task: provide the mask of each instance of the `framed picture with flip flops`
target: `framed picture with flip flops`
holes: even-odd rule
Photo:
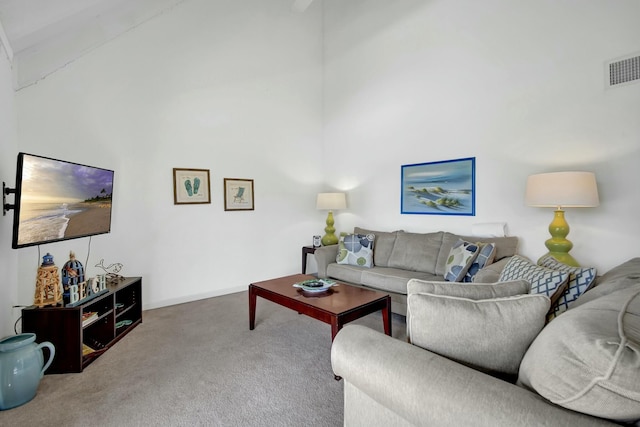
[[[174,204],[211,204],[210,185],[210,173],[209,169],[193,169],[173,168]]]

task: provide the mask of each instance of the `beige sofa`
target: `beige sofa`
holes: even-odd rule
[[[440,231],[431,233],[413,233],[401,231],[384,232],[355,227],[354,234],[374,234],[374,267],[368,268],[355,265],[337,264],[336,259],[338,245],[324,246],[314,251],[318,269],[318,277],[336,279],[347,283],[384,291],[390,294],[392,302],[392,312],[406,316],[407,283],[410,279],[435,280],[444,281],[445,264],[451,248],[459,238],[472,242],[493,242],[496,246],[496,254],[494,263],[477,273],[474,280],[478,282],[489,282],[497,280],[501,269],[509,258],[516,253],[518,242],[517,237],[484,238],[471,236],[460,236],[447,232]]]
[[[640,258],[634,258],[599,277],[595,286],[579,297],[572,306],[545,326],[544,315],[548,305],[542,295],[522,295],[517,282],[505,287],[506,293],[499,289],[503,284],[486,285],[472,284],[458,286],[460,292],[472,292],[481,299],[441,296],[442,284],[414,281],[409,286],[408,336],[413,345],[359,325],[347,325],[336,337],[332,347],[333,372],[344,379],[344,426],[571,426],[640,425]],[[515,373],[516,381],[510,382],[484,372],[499,370],[501,362],[507,373]],[[478,322],[475,318],[488,303],[493,322]],[[437,351],[425,349],[417,345],[437,347]],[[436,310],[446,310],[449,316],[443,316]],[[460,339],[471,330],[471,337]]]

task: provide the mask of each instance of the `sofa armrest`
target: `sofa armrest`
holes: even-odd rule
[[[318,275],[319,278],[327,278],[327,266],[331,263],[335,263],[338,250],[338,245],[330,245],[328,246],[324,246],[317,248],[314,254],[317,265]]]
[[[480,283],[497,283],[502,271],[508,262],[512,257],[506,257],[479,270],[473,278],[473,282]]]
[[[375,402],[377,408],[382,407],[414,425],[458,426],[463,425],[488,426],[578,425],[582,426],[615,425],[606,421],[554,406],[536,394],[512,384],[472,369],[435,354],[360,325],[347,325],[337,335],[330,350],[334,374],[344,379],[345,387],[354,388],[368,397],[357,402]],[[356,403],[345,399],[345,413],[354,411],[348,406]],[[361,414],[368,414],[369,407],[355,408]],[[376,425],[375,420],[367,419],[368,425]]]

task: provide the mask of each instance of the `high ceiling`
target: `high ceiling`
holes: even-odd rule
[[[4,45],[9,57],[19,66],[14,67],[15,81],[14,86],[18,89],[32,84],[86,52],[100,45],[179,4],[190,0],[0,0],[0,44]],[[312,0],[291,0],[293,11],[302,12],[308,7]]]

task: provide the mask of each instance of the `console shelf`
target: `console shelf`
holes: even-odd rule
[[[118,283],[106,285],[109,291],[83,304],[73,307],[30,307],[22,309],[22,331],[35,333],[37,342],[50,341],[55,347],[56,354],[53,361],[46,373],[59,373],[80,372],[94,360],[142,322],[142,277],[123,278]],[[82,313],[97,312],[97,320],[83,326]],[[83,355],[83,350],[88,347],[94,351]]]

